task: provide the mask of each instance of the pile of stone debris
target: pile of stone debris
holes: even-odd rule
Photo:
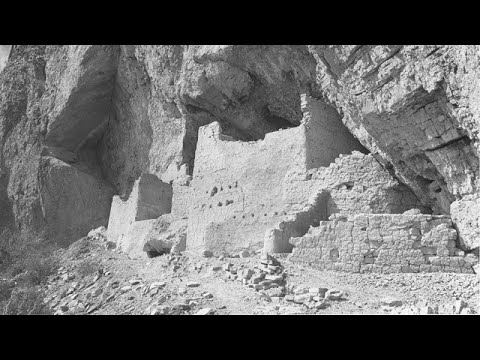
[[[355,295],[352,289],[320,277],[315,280],[307,273],[297,274],[295,266],[283,261],[287,257],[243,251],[235,255],[227,255],[216,257],[209,253],[205,254],[202,259],[187,253],[166,255],[140,266],[140,261],[128,259],[114,251],[105,250],[105,246],[82,248],[88,243],[79,242],[65,253],[66,261],[56,274],[51,276],[45,288],[47,295],[46,301],[56,314],[98,314],[199,315],[219,314],[237,311],[230,298],[226,300],[218,294],[225,289],[239,289],[238,301],[245,301],[245,306],[249,307],[249,313],[271,314],[324,314],[343,307],[350,308]],[[434,303],[411,302],[404,297],[400,299],[384,299],[380,302],[373,302],[375,313],[396,314],[471,314],[477,312],[460,299],[453,297]],[[89,275],[83,275],[81,269],[91,263],[95,265]],[[100,244],[106,243],[99,236]]]
[[[110,271],[100,270],[92,276],[78,279],[75,273],[65,268],[60,268],[58,275],[51,279],[61,286],[59,291],[55,291],[44,300],[54,311],[54,315],[75,314],[92,314],[109,305],[116,302],[122,309],[115,309],[114,313],[123,314],[141,313],[151,315],[168,315],[193,314],[204,315],[211,314],[215,311],[203,305],[213,298],[212,294],[204,291],[198,296],[179,299],[177,295],[186,295],[186,290],[176,292],[167,288],[167,282],[161,281],[149,282],[137,277],[124,281],[114,277]],[[201,284],[195,282],[187,282],[186,286],[193,289]],[[140,302],[149,304],[142,312],[137,304]]]
[[[93,274],[83,278],[79,276],[69,268],[62,267],[58,269],[58,274],[49,280],[45,290],[51,294],[43,300],[49,305],[56,315],[79,313],[83,313],[90,314],[98,310],[100,306],[110,301],[115,297],[116,290],[115,284],[110,284],[111,272],[99,269]]]
[[[253,266],[253,268],[243,266],[236,268],[232,263],[228,262],[224,264],[223,269],[226,273],[226,279],[240,282],[244,285],[254,289],[259,293],[259,297],[268,302],[278,302],[282,301],[291,302],[299,305],[303,305],[312,310],[321,310],[329,307],[329,301],[335,301],[344,300],[345,294],[343,291],[336,289],[330,289],[323,287],[308,287],[301,285],[287,284],[287,279],[288,275],[285,269],[276,258],[268,254],[262,254],[260,264]]]

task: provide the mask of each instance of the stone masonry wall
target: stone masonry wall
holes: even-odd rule
[[[291,261],[310,265],[322,269],[337,270],[351,272],[372,272],[383,273],[406,272],[454,272],[473,273],[472,266],[478,263],[478,257],[472,254],[466,254],[456,247],[457,233],[449,216],[445,215],[437,215],[415,214],[409,212],[404,214],[379,214],[335,215],[333,221],[321,221],[318,227],[313,227],[302,237],[294,238],[290,240],[294,247],[290,257]]]
[[[290,238],[303,236],[310,226],[318,226],[320,220],[327,220],[330,215],[338,213],[349,214],[366,213],[370,214],[381,213],[402,213],[413,208],[417,208],[423,212],[431,212],[431,210],[423,206],[411,190],[399,182],[381,166],[371,154],[366,155],[356,151],[346,156],[341,155],[329,166],[310,170],[303,174],[295,174],[293,171],[286,176],[285,185],[284,201],[292,205],[292,210],[296,209],[288,217],[266,231],[263,250],[274,253],[291,252]]]
[[[327,217],[334,213],[401,213],[413,208],[418,208],[423,212],[431,212],[427,207],[423,206],[411,190],[397,180],[386,170],[379,163],[371,154],[365,155],[355,150],[351,155],[340,155],[330,166],[312,169],[307,172],[297,173],[293,170],[288,173],[285,180],[284,202],[290,204],[296,209],[301,210],[311,199],[315,194],[325,190],[329,191],[330,196],[326,206]]]

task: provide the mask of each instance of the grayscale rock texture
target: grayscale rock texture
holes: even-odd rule
[[[399,271],[471,271],[472,256],[477,256],[480,238],[479,156],[480,104],[480,46],[392,45],[377,46],[283,45],[19,45],[14,48],[0,76],[0,226],[27,229],[45,228],[52,239],[65,247],[97,227],[108,226],[107,233],[121,249],[135,256],[143,256],[148,249],[221,253],[265,249],[272,252],[292,252],[292,258],[346,271],[378,268]],[[375,213],[391,225],[384,225],[387,252],[381,252],[379,242],[373,244],[341,233],[346,226],[357,228],[360,217],[376,220]],[[421,225],[408,217],[409,225],[400,231],[396,227],[397,215],[408,211],[423,213],[427,222],[435,223],[437,215],[445,216],[439,231],[417,234]],[[402,249],[401,242],[413,261],[407,264],[394,249]],[[329,246],[320,235],[336,236]],[[466,261],[444,259],[461,256],[471,254]],[[347,216],[342,223],[334,216]],[[365,232],[377,231],[376,225]]]

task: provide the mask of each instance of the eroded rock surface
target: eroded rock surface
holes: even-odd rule
[[[345,124],[360,141],[383,161],[385,166],[393,169],[398,177],[409,186],[424,203],[438,213],[450,213],[450,204],[454,201],[462,202],[463,197],[474,194],[478,204],[479,176],[479,145],[478,132],[480,88],[478,78],[480,59],[478,46],[450,46],[422,45],[404,46],[400,45],[382,46],[359,45],[355,46],[310,46],[311,51],[317,59],[317,79],[321,93],[335,104],[343,112]],[[469,239],[464,242],[468,248],[478,247],[478,237],[464,236]]]
[[[107,224],[112,195],[116,192],[113,188],[103,181],[81,171],[75,167],[52,157],[45,156],[40,160],[39,181],[40,198],[42,209],[42,214],[47,223],[49,237],[60,245],[68,245],[78,239],[78,234],[86,234],[92,229]]]

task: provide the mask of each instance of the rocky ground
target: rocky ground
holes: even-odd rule
[[[114,249],[109,249],[104,241],[82,238],[60,254],[60,267],[57,274],[50,277],[45,288],[47,294],[45,301],[55,314],[61,315],[88,314],[121,314],[125,315],[154,314],[196,314],[200,315],[251,314],[279,315],[296,314],[474,314],[480,313],[479,300],[479,275],[450,273],[403,274],[356,274],[321,271],[288,262],[287,256],[266,256],[244,252],[233,257],[214,257],[207,253],[202,256],[187,253],[162,255],[154,258],[132,259]]]

